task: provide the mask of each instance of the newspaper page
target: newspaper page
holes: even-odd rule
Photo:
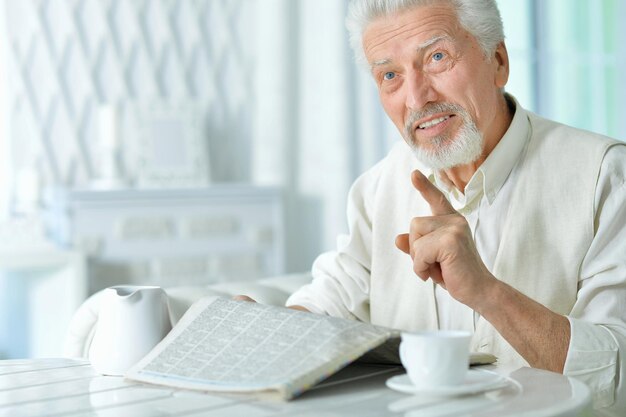
[[[399,347],[401,340],[399,331],[396,331],[392,336],[383,343],[372,350],[366,353],[358,359],[358,363],[397,366],[401,366],[401,363],[399,355]]]
[[[391,337],[392,331],[360,322],[308,313],[285,308],[232,300],[219,297],[206,297],[194,304],[168,336],[125,375],[128,379],[170,386],[207,391],[240,392],[276,391],[281,398],[290,399],[327,377]]]

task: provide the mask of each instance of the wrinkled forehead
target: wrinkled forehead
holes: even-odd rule
[[[363,50],[369,63],[387,58],[383,55],[395,53],[399,48],[410,47],[416,49],[425,48],[441,39],[456,40],[464,31],[459,23],[455,10],[448,3],[438,3],[433,5],[420,6],[376,18],[367,25],[363,33]]]

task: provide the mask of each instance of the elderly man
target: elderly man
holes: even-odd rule
[[[441,329],[463,329],[473,331],[472,350],[492,352],[503,362],[536,367],[572,375],[585,381],[593,391],[595,406],[617,414],[626,410],[626,323],[626,146],[620,142],[545,120],[524,110],[504,89],[509,75],[509,64],[500,15],[494,0],[355,0],[350,4],[348,24],[356,54],[367,63],[378,89],[383,108],[406,139],[393,148],[385,159],[357,179],[349,194],[348,215],[350,232],[335,252],[320,255],[313,267],[313,282],[290,296],[287,305],[317,313],[352,318],[404,330]]]

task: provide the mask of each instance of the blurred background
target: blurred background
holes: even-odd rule
[[[382,111],[370,75],[354,65],[344,26],[347,0],[0,0],[0,359],[61,355],[64,333],[73,312],[89,294],[115,284],[197,285],[306,271],[317,254],[334,248],[337,234],[346,232],[345,209],[347,191],[355,178],[382,157],[399,136]],[[626,2],[617,0],[499,0],[513,69],[507,89],[529,110],[565,123],[623,139],[626,128],[626,78],[621,75],[626,63],[625,32]]]

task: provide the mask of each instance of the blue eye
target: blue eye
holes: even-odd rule
[[[395,72],[386,72],[383,76],[384,79],[386,80],[390,80],[394,79],[396,75]]]
[[[441,61],[444,57],[444,54],[440,52],[433,54],[433,60],[437,61]]]

